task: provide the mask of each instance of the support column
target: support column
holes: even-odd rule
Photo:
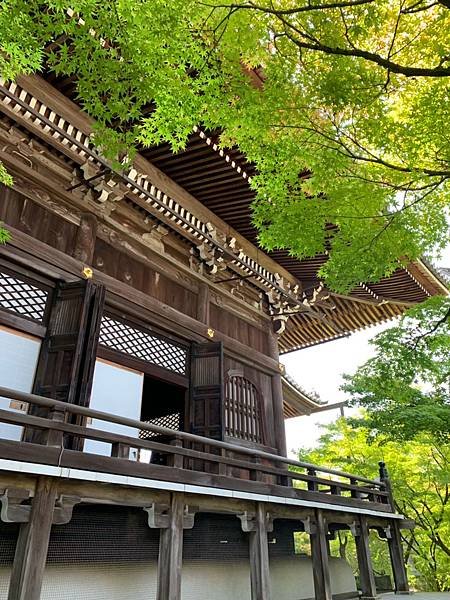
[[[249,534],[250,572],[251,588],[251,600],[271,600],[271,588],[267,533],[272,530],[272,523],[263,503],[257,503],[255,514],[245,513],[238,515],[241,521],[243,531],[250,533]]]
[[[57,483],[55,479],[41,476],[38,480],[35,495],[32,501],[31,510],[28,522],[21,524],[16,547],[9,588],[8,600],[39,600],[40,596],[52,522],[57,492]]]
[[[210,293],[209,286],[205,283],[200,283],[199,286],[197,304],[197,320],[209,326],[210,304]]]
[[[148,523],[151,528],[160,528],[160,535],[158,565],[158,579],[156,600],[181,600],[182,555],[183,551],[183,530],[194,527],[194,513],[189,511],[185,503],[184,494],[173,493],[170,506],[153,505],[145,509],[148,513]]]
[[[92,265],[94,253],[97,230],[97,221],[96,216],[90,213],[82,213],[80,221],[80,225],[77,231],[73,254],[74,258],[86,265]]]
[[[310,530],[311,553],[315,594],[315,600],[332,600],[331,585],[329,565],[329,558],[327,546],[327,524],[321,509],[315,509],[315,523]]]
[[[272,395],[274,422],[275,445],[280,455],[287,456],[286,436],[285,429],[283,403],[283,397],[281,373],[272,375]],[[269,353],[270,357],[279,362],[278,338],[271,328],[268,335],[269,349]]]
[[[399,525],[397,521],[392,519],[386,532],[388,543],[391,563],[396,593],[401,594],[410,594],[404,557]],[[395,513],[395,505],[389,473],[384,462],[379,462],[379,469],[380,479],[384,484],[388,494],[389,504]]]
[[[377,593],[369,545],[369,531],[366,517],[360,516],[357,522],[353,523],[352,532],[354,534],[358,564],[362,597],[371,600],[377,597]]]
[[[410,593],[403,551],[401,536],[399,527],[397,523],[393,521],[389,527],[388,540],[389,551],[395,587],[395,592],[398,594],[408,594]]]

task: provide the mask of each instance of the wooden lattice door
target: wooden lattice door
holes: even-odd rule
[[[191,433],[219,440],[223,439],[223,347],[221,342],[209,342],[205,343],[194,343],[191,350],[190,415]]]
[[[262,405],[262,396],[256,385],[239,373],[229,372],[225,387],[224,418],[225,435],[259,444],[265,444],[265,432]]]
[[[88,280],[67,283],[59,281],[54,294],[47,331],[41,348],[33,390],[34,393],[70,403],[74,403],[84,406],[88,405],[91,390],[96,353],[105,295],[105,288]],[[25,439],[40,442],[40,436],[38,432],[25,431]],[[47,413],[45,409],[35,407],[30,410],[33,414]]]

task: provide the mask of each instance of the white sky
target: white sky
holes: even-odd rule
[[[358,366],[364,363],[374,352],[368,341],[378,333],[394,324],[390,322],[355,333],[349,337],[330,342],[281,356],[280,361],[285,365],[287,370],[306,391],[315,391],[320,394],[321,399],[332,404],[346,399],[346,395],[338,389],[343,382],[342,373],[354,373]],[[302,447],[313,447],[321,434],[320,425],[332,422],[339,416],[339,408],[307,416],[290,419],[286,421],[287,446],[289,454],[294,455],[296,450]],[[450,267],[450,246],[442,259],[436,262],[439,266]],[[345,408],[345,413],[349,414],[352,409]]]

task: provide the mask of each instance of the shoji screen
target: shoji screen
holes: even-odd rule
[[[110,362],[97,359],[95,366],[90,408],[108,413],[136,419],[140,419],[143,382],[143,374]],[[99,429],[131,436],[138,438],[138,430],[130,427],[106,422],[94,419],[90,426]],[[104,455],[111,455],[111,445],[106,443],[92,440],[85,440],[84,451]]]
[[[0,385],[25,392],[31,392],[41,343],[40,339],[31,336],[11,329],[0,326],[0,346],[1,350],[0,371]],[[2,423],[0,423],[0,439],[21,440],[22,428],[18,426]],[[20,405],[5,398],[0,398],[0,408],[13,410],[22,412],[26,412],[26,406],[21,407]]]

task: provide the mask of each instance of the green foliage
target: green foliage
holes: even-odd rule
[[[376,336],[371,342],[375,349],[375,356],[358,369],[353,376],[345,376],[347,382],[342,388],[351,394],[351,403],[364,407],[367,412],[364,422],[373,435],[384,435],[397,440],[412,440],[423,432],[432,435],[437,441],[450,442],[450,298],[435,297],[407,312],[398,325]]]
[[[385,438],[372,442],[368,441],[368,430],[362,427],[355,429],[346,419],[341,419],[327,427],[316,449],[299,451],[299,460],[340,469],[375,478],[378,472],[378,462],[383,459],[388,467],[398,511],[417,523],[413,532],[405,532],[404,549],[409,571],[410,580],[416,589],[431,591],[450,591],[450,446],[436,443],[423,435],[415,441],[403,442],[389,441]],[[380,574],[389,572],[389,560],[385,543],[372,536],[370,541],[375,570]],[[356,570],[356,564],[354,545],[349,540],[346,549],[346,557]],[[334,554],[339,554],[340,546],[338,540],[332,543]],[[345,533],[341,538],[341,547],[346,537]]]
[[[323,3],[280,0],[259,5],[241,0],[111,0],[0,0],[0,71],[6,80],[47,67],[59,75],[76,76],[79,103],[100,124],[95,137],[108,156],[120,158],[133,144],[149,145],[168,140],[175,151],[183,147],[194,125],[222,131],[221,146],[238,145],[259,170],[252,183],[257,195],[253,209],[262,245],[269,249],[284,247],[300,259],[327,251],[328,259],[321,274],[331,288],[346,292],[361,280],[374,281],[394,270],[400,261],[415,258],[435,247],[442,248],[448,240],[445,215],[449,204],[450,156],[447,124],[450,120],[448,37],[450,14],[447,2],[359,0]],[[252,84],[249,71],[262,66],[265,81],[259,87]]]

